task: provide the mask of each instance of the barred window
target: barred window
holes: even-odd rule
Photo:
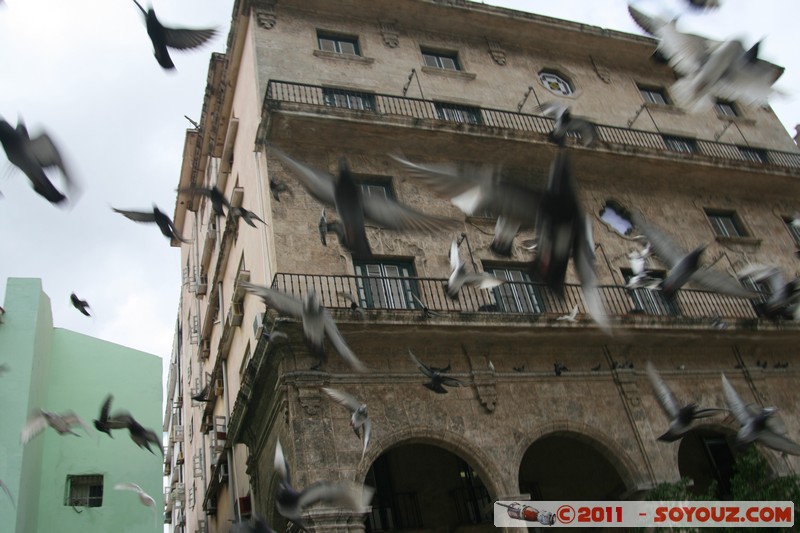
[[[66,485],[66,495],[64,505],[76,507],[101,507],[103,499],[103,475],[68,475]]]

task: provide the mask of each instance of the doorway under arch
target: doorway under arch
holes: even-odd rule
[[[372,510],[366,521],[366,532],[386,532],[413,529],[482,532],[495,531],[492,521],[492,507],[493,499],[480,477],[469,463],[457,454],[435,445],[414,442],[397,445],[382,453],[372,464],[366,476],[365,485],[376,488],[371,502]]]
[[[683,436],[678,452],[678,467],[681,478],[690,478],[693,483],[688,488],[691,493],[697,495],[706,494],[712,483],[716,482],[717,486],[714,496],[719,499],[730,499],[730,481],[733,474],[733,464],[737,454],[734,446],[735,432],[729,429],[708,426],[694,428]]]

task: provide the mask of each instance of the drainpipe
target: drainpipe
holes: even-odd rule
[[[257,187],[258,193],[257,195],[260,213],[262,217],[271,222],[270,218],[266,216],[265,209],[264,189],[263,184],[261,162],[260,156],[264,152],[254,151],[254,155],[256,171]],[[271,269],[268,263],[267,248],[267,231],[266,224],[261,224],[261,249],[264,272],[269,273]],[[271,280],[265,279],[264,284],[270,284]]]
[[[233,521],[235,523],[240,522],[239,512],[237,505],[238,497],[236,483],[235,466],[233,450],[233,443],[228,448],[227,454],[228,468],[228,481]],[[227,427],[230,416],[230,410],[228,390],[227,368],[227,364],[222,364],[223,396],[225,414],[226,418],[226,434],[228,427]]]

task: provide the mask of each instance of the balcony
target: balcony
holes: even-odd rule
[[[368,313],[392,311],[396,314],[405,313],[409,317],[431,316],[430,312],[441,314],[446,321],[465,319],[465,313],[471,314],[470,322],[482,315],[487,321],[496,322],[501,316],[503,324],[519,322],[547,321],[568,313],[578,304],[580,314],[587,313],[580,285],[567,284],[563,299],[542,284],[526,282],[508,282],[488,292],[464,286],[457,301],[446,296],[445,279],[408,277],[351,276],[347,275],[333,276],[277,273],[271,287],[299,298],[313,287],[322,304],[328,308],[349,311],[349,303],[337,294],[344,291],[353,294]],[[621,285],[603,285],[598,288],[606,312],[612,321],[636,323],[645,322],[650,325],[701,324],[709,325],[716,319],[755,323],[759,318],[750,300],[700,290],[680,289],[672,300],[667,300],[660,292],[643,289],[630,290]]]
[[[543,140],[553,130],[554,120],[547,117],[517,112],[487,108],[471,107],[454,114],[442,113],[441,103],[428,100],[383,94],[370,94],[371,106],[354,106],[347,104],[350,100],[332,100],[326,96],[326,87],[273,80],[268,83],[264,104],[264,111],[283,109],[288,104],[297,108],[307,106],[325,108],[328,112],[357,113],[359,117],[374,120],[385,120],[395,117],[404,117],[416,120],[431,120],[440,123],[453,123],[467,127],[472,131],[484,130],[488,134],[499,131],[538,135]],[[671,137],[655,132],[598,124],[597,128],[600,144],[611,151],[623,153],[639,152],[686,158],[794,172],[800,171],[800,152],[788,152],[749,147],[703,139],[683,138],[693,149],[676,151]],[[354,95],[364,94],[354,91]]]

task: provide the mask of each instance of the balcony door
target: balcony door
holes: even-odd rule
[[[416,293],[415,271],[412,263],[408,261],[375,261],[366,263],[360,262],[354,263],[357,280],[358,296],[361,307],[384,309],[415,309],[412,293]]]

